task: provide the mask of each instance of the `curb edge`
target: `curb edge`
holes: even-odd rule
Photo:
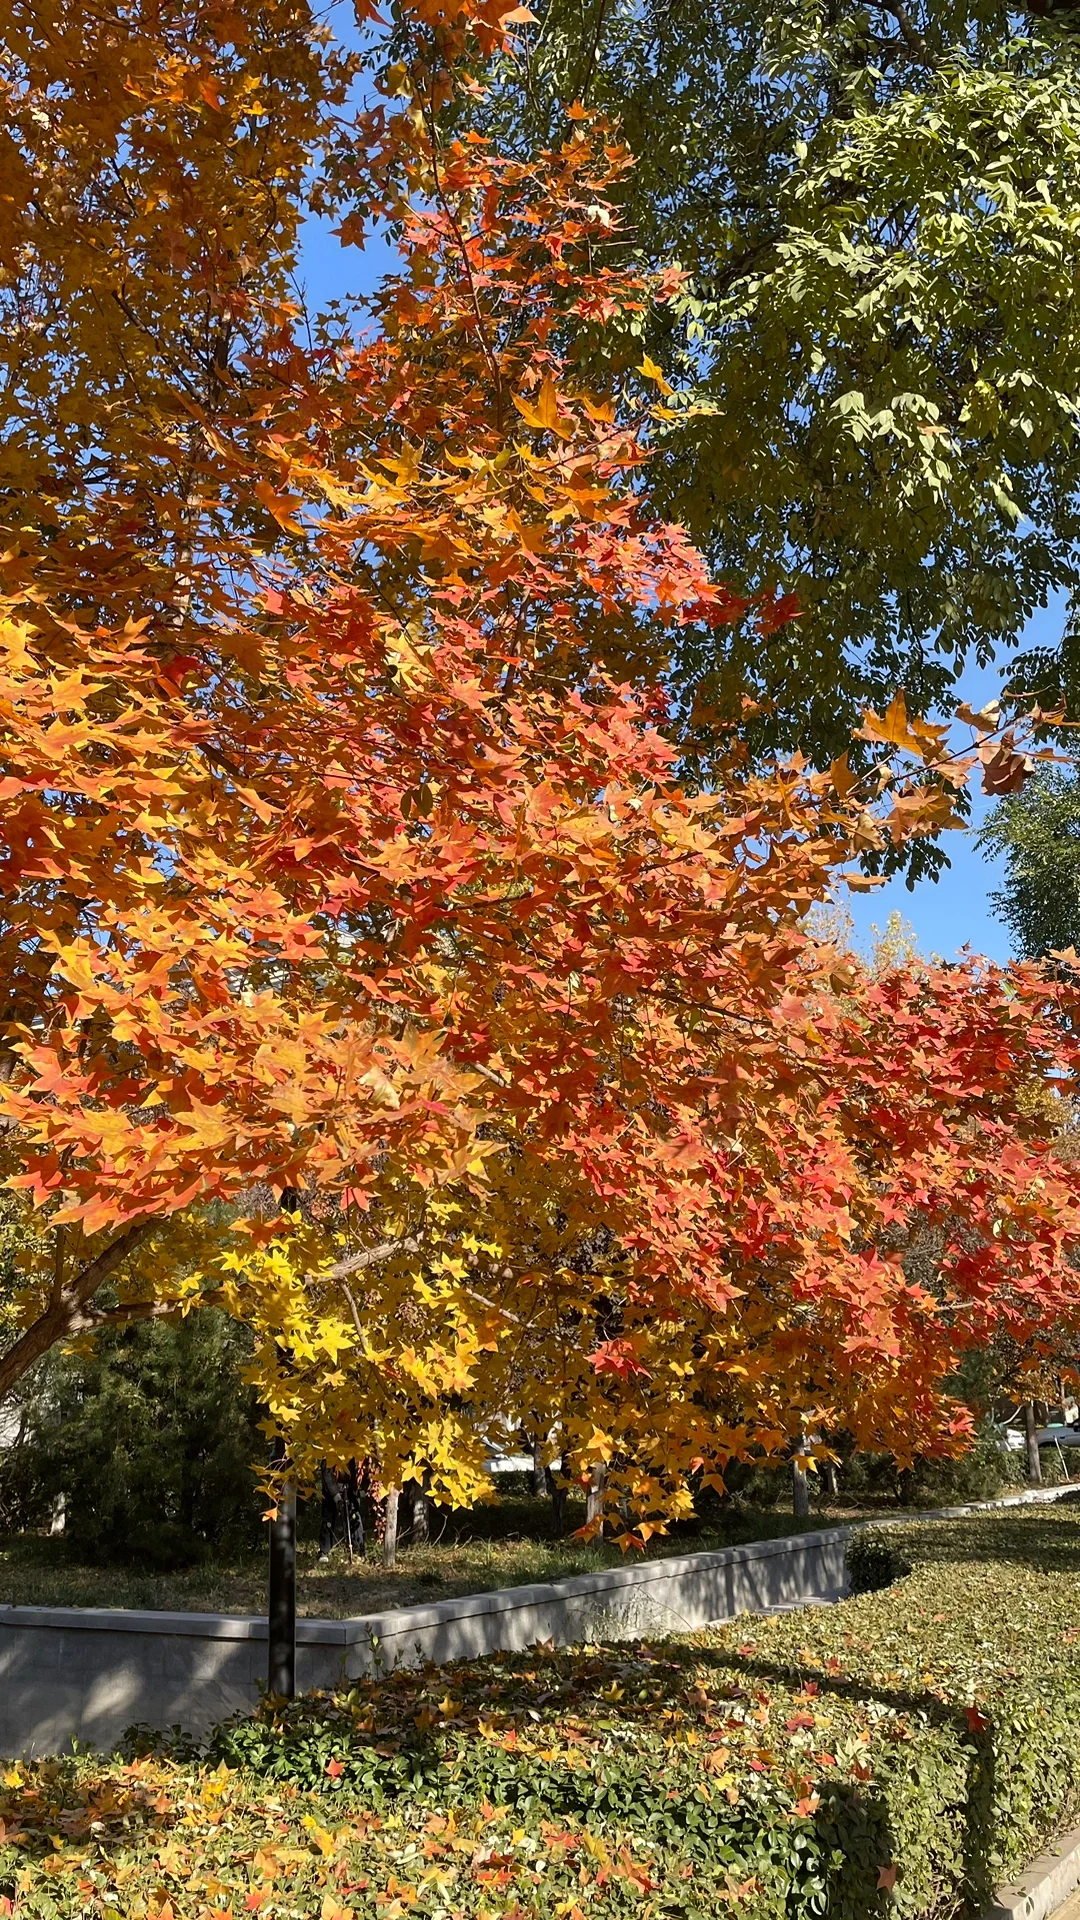
[[[999,1889],[994,1901],[982,1914],[981,1920],[1051,1920],[1056,1911],[1080,1883],[1080,1827],[1075,1827],[1065,1833],[1007,1886]]]

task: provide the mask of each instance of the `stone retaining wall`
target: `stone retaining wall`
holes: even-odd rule
[[[564,1645],[582,1640],[680,1632],[740,1613],[841,1591],[846,1527],[711,1552],[645,1561],[556,1582],[514,1588],[340,1621],[302,1619],[297,1622],[297,1688],[328,1688],[381,1667],[468,1658],[503,1649],[518,1651],[545,1639]],[[266,1620],[233,1615],[0,1606],[0,1754],[57,1752],[73,1740],[107,1747],[133,1722],[200,1733],[235,1711],[254,1704],[266,1670]]]
[[[558,1582],[525,1586],[339,1621],[301,1619],[297,1624],[297,1688],[329,1688],[382,1667],[469,1658],[500,1650],[521,1650],[544,1639],[562,1643],[679,1633],[736,1615],[842,1593],[844,1549],[851,1527],[839,1527],[711,1552],[641,1561]],[[200,1734],[216,1722],[255,1703],[266,1668],[266,1620],[245,1616],[124,1610],[0,1606],[0,1754],[51,1753],[78,1741],[106,1748],[133,1722]],[[903,1519],[954,1517],[992,1507],[1060,1497],[1068,1487]]]

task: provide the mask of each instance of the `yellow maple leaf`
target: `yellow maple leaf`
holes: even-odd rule
[[[563,421],[559,409],[559,396],[550,374],[544,381],[534,401],[528,400],[521,396],[513,396],[513,404],[526,423],[538,429],[552,432],[565,441],[572,437],[572,432]]]

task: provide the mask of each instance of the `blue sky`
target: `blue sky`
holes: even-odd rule
[[[942,837],[951,863],[938,881],[922,881],[909,891],[903,880],[892,881],[871,894],[851,895],[847,901],[861,944],[872,944],[872,927],[883,927],[891,912],[898,911],[913,929],[920,952],[950,960],[966,946],[1001,962],[1012,958],[1008,932],[993,913],[989,897],[1000,884],[1002,862],[985,858],[975,843],[975,832],[994,803],[974,789],[971,830],[951,830]],[[995,668],[982,670],[971,667],[957,685],[957,697],[977,709],[993,699],[1000,689],[1001,673]],[[1023,645],[1057,643],[1066,614],[1063,599],[1036,613],[1026,631]],[[960,730],[964,743],[971,739],[970,730]]]
[[[993,914],[989,897],[999,883],[1001,863],[984,858],[975,843],[974,832],[992,803],[975,793],[972,830],[950,832],[944,837],[951,864],[938,881],[922,881],[910,892],[902,880],[892,881],[870,894],[850,895],[847,899],[860,944],[872,944],[874,926],[883,927],[892,912],[898,911],[913,929],[920,951],[950,959],[965,947],[1003,962],[1011,957],[1007,932]],[[299,277],[310,309],[317,312],[331,300],[363,294],[399,259],[394,248],[376,234],[364,249],[343,248],[324,223],[310,218],[305,230]],[[1000,686],[998,670],[970,668],[958,684],[956,697],[977,708],[994,698]],[[1063,605],[1056,604],[1037,613],[1027,629],[1025,644],[1059,638],[1064,616]]]

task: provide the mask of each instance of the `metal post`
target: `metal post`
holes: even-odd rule
[[[268,1673],[268,1690],[273,1695],[291,1700],[295,1694],[296,1553],[296,1488],[289,1483],[281,1487],[275,1516],[269,1524]],[[279,1461],[284,1458],[283,1442],[275,1443],[275,1458]]]
[[[1028,1483],[1032,1486],[1042,1485],[1042,1474],[1037,1432],[1037,1424],[1034,1403],[1029,1400],[1024,1403],[1024,1414],[1027,1472]]]

